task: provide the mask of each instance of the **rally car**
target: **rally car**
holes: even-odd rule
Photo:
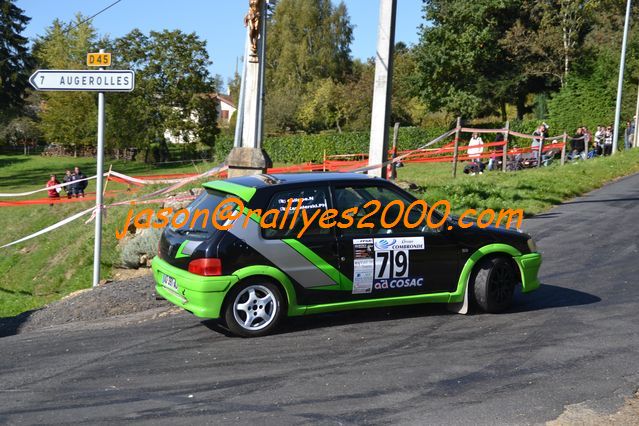
[[[263,336],[274,330],[283,318],[341,310],[422,303],[444,303],[457,312],[466,313],[472,304],[484,312],[501,313],[510,306],[515,287],[520,285],[524,293],[537,289],[539,285],[537,274],[542,260],[530,236],[517,230],[498,228],[461,227],[458,221],[435,212],[431,222],[441,219],[441,226],[412,225],[425,217],[418,209],[413,209],[406,224],[402,220],[392,227],[382,226],[380,215],[366,210],[369,200],[379,200],[383,206],[411,205],[417,198],[386,180],[355,173],[309,173],[295,174],[257,175],[203,183],[204,190],[188,208],[188,212],[207,210],[211,212],[234,196],[236,217],[228,219],[213,217],[221,227],[213,227],[203,219],[182,227],[168,226],[160,239],[158,255],[151,261],[157,294],[198,317],[222,320],[232,333],[245,337]],[[342,226],[324,227],[315,222],[298,238],[303,225],[302,215],[289,215],[281,226],[266,226],[259,214],[273,209],[282,211],[288,200],[300,200],[298,205],[309,218],[314,211],[332,208],[342,211],[349,210],[356,225],[365,215],[372,227]]]

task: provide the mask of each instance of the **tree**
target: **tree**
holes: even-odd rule
[[[299,128],[297,108],[299,104],[291,104],[290,100],[301,99],[306,90],[306,85],[330,78],[336,83],[345,82],[352,69],[350,50],[353,30],[345,3],[341,2],[335,7],[330,0],[280,0],[268,24],[267,72],[266,77],[268,90],[265,109],[269,126],[276,125],[278,130]],[[287,96],[290,102],[282,109],[281,101],[277,96]],[[269,117],[272,113],[277,117]]]
[[[8,123],[6,127],[3,128],[2,133],[2,138],[11,145],[22,145],[24,149],[24,155],[27,155],[28,151],[28,146],[35,146],[41,137],[41,132],[36,122],[32,118],[25,116],[15,118]]]
[[[201,143],[212,148],[219,130],[217,123],[217,103],[211,94],[218,91],[220,84],[219,78],[210,76],[208,67],[211,63],[206,48],[206,42],[201,40],[195,33],[186,34],[178,30],[157,32],[151,31],[148,36],[136,29],[113,43],[115,63],[136,71],[136,88],[133,92],[111,97],[109,109],[111,118],[115,123],[110,129],[110,137],[118,147],[132,146],[149,149],[153,143],[157,142],[165,160],[168,149],[165,136],[169,135],[189,144]]]
[[[28,39],[21,35],[31,18],[23,14],[22,10],[15,5],[13,0],[0,0],[0,117],[21,108],[24,102],[24,94],[28,86],[27,82],[33,63],[28,47]]]
[[[457,115],[474,116],[490,113],[499,108],[505,115],[505,103],[511,100],[518,83],[513,64],[506,59],[507,55],[500,42],[505,30],[511,27],[515,20],[520,1],[516,0],[478,0],[470,2],[463,0],[424,0],[424,17],[427,23],[422,26],[420,40],[416,48],[416,59],[419,70],[421,97],[433,112],[442,109]]]
[[[43,106],[40,116],[41,121],[40,125],[46,141],[67,146],[90,146],[94,144],[96,139],[97,95],[87,92],[51,92],[42,94]],[[86,69],[86,54],[96,47],[97,39],[95,29],[86,21],[82,15],[78,14],[72,24],[66,24],[56,19],[43,36],[38,38],[34,44],[33,51],[38,63],[42,68],[61,69]]]

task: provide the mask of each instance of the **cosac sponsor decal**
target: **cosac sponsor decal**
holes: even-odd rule
[[[424,282],[423,278],[406,278],[404,279],[376,280],[374,284],[374,289],[377,290],[397,289],[417,287],[422,287]]]

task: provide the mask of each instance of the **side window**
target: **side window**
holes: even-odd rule
[[[314,215],[318,215],[307,228],[304,233],[304,236],[322,235],[329,235],[332,229],[319,227],[318,218],[328,207],[328,189],[320,187],[319,188],[307,188],[284,191],[275,194],[270,201],[267,210],[262,214],[266,215],[270,210],[268,223],[276,222],[278,227],[272,228],[262,227],[262,235],[266,238],[297,238],[298,233],[305,227],[304,217],[309,221]],[[277,216],[273,210],[278,211]]]
[[[344,235],[389,235],[410,232],[437,232],[436,230],[424,228],[426,223],[423,206],[415,205],[407,212],[413,201],[402,194],[389,188],[377,186],[368,186],[364,187],[351,187],[337,188],[335,194],[336,209],[342,214],[345,210],[356,208],[350,216],[354,219],[354,225],[341,230]],[[410,225],[419,223],[419,227],[409,228],[405,226],[406,221]],[[370,202],[374,199],[378,202]]]

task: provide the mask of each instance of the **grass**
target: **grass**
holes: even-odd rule
[[[93,252],[93,223],[86,224],[87,215],[63,227],[20,244],[0,250],[0,318],[10,316],[42,306],[76,290],[90,287],[92,276]],[[0,192],[20,192],[42,188],[52,172],[63,176],[65,169],[78,165],[87,176],[95,174],[95,159],[66,157],[56,158],[36,156],[0,155]],[[0,207],[0,245],[16,240],[53,224],[73,214],[92,207],[95,201],[85,201],[77,203],[12,207]],[[114,230],[123,223],[127,207],[108,209],[103,229],[103,255],[101,273],[102,278],[110,277],[114,266],[119,265],[120,257]],[[141,163],[113,161],[113,169],[125,174],[134,175],[181,173],[191,173],[196,171],[193,165],[175,165],[159,168]],[[114,197],[107,197],[106,203],[134,198],[134,194],[122,192]],[[20,200],[46,197],[46,191],[26,197],[19,197]],[[109,182],[108,189],[126,189],[125,185]],[[95,180],[91,180],[86,192],[95,192]],[[206,171],[207,165],[196,162],[198,171]],[[154,185],[140,191],[152,191]],[[0,201],[15,200],[12,198],[2,198]]]
[[[488,172],[478,176],[463,175],[461,164],[456,180],[451,179],[451,166],[447,164],[412,164],[398,170],[400,180],[416,183],[420,188],[415,192],[431,203],[440,199],[449,199],[455,212],[460,212],[468,208],[523,208],[528,215],[539,213],[569,198],[582,194],[618,177],[639,171],[639,149],[609,157],[563,166],[558,165],[514,173]],[[17,245],[0,250],[0,318],[15,315],[44,305],[76,290],[91,287],[93,252],[93,223],[85,224],[85,217],[54,231]],[[41,188],[52,172],[62,175],[65,169],[78,165],[89,176],[95,173],[95,160],[90,158],[55,158],[35,156],[0,155],[0,192],[18,192]],[[28,235],[93,205],[92,201],[52,206],[0,207],[0,245]],[[121,260],[114,229],[122,224],[128,208],[110,208],[104,222],[103,241],[102,278],[108,278]],[[197,170],[191,165],[173,165],[159,168],[139,163],[112,162],[114,170],[131,175],[158,174],[202,171],[211,166],[197,163]],[[122,192],[106,201],[133,199],[133,194]],[[124,189],[123,185],[109,182],[109,189]],[[94,191],[94,181],[90,181],[87,192]],[[40,198],[47,195],[40,194],[28,198]]]
[[[457,178],[452,179],[452,165],[440,163],[422,164],[410,164],[398,170],[398,179],[414,183],[420,187],[414,193],[432,203],[441,199],[447,199],[451,204],[453,212],[458,214],[469,208],[480,209],[523,209],[527,216],[540,213],[566,200],[593,190],[619,177],[639,172],[639,149],[617,153],[614,157],[604,157],[576,163],[568,163],[563,167],[557,162],[549,167],[504,173],[500,171],[485,172],[481,175],[471,176],[462,173],[464,164],[459,164]]]

